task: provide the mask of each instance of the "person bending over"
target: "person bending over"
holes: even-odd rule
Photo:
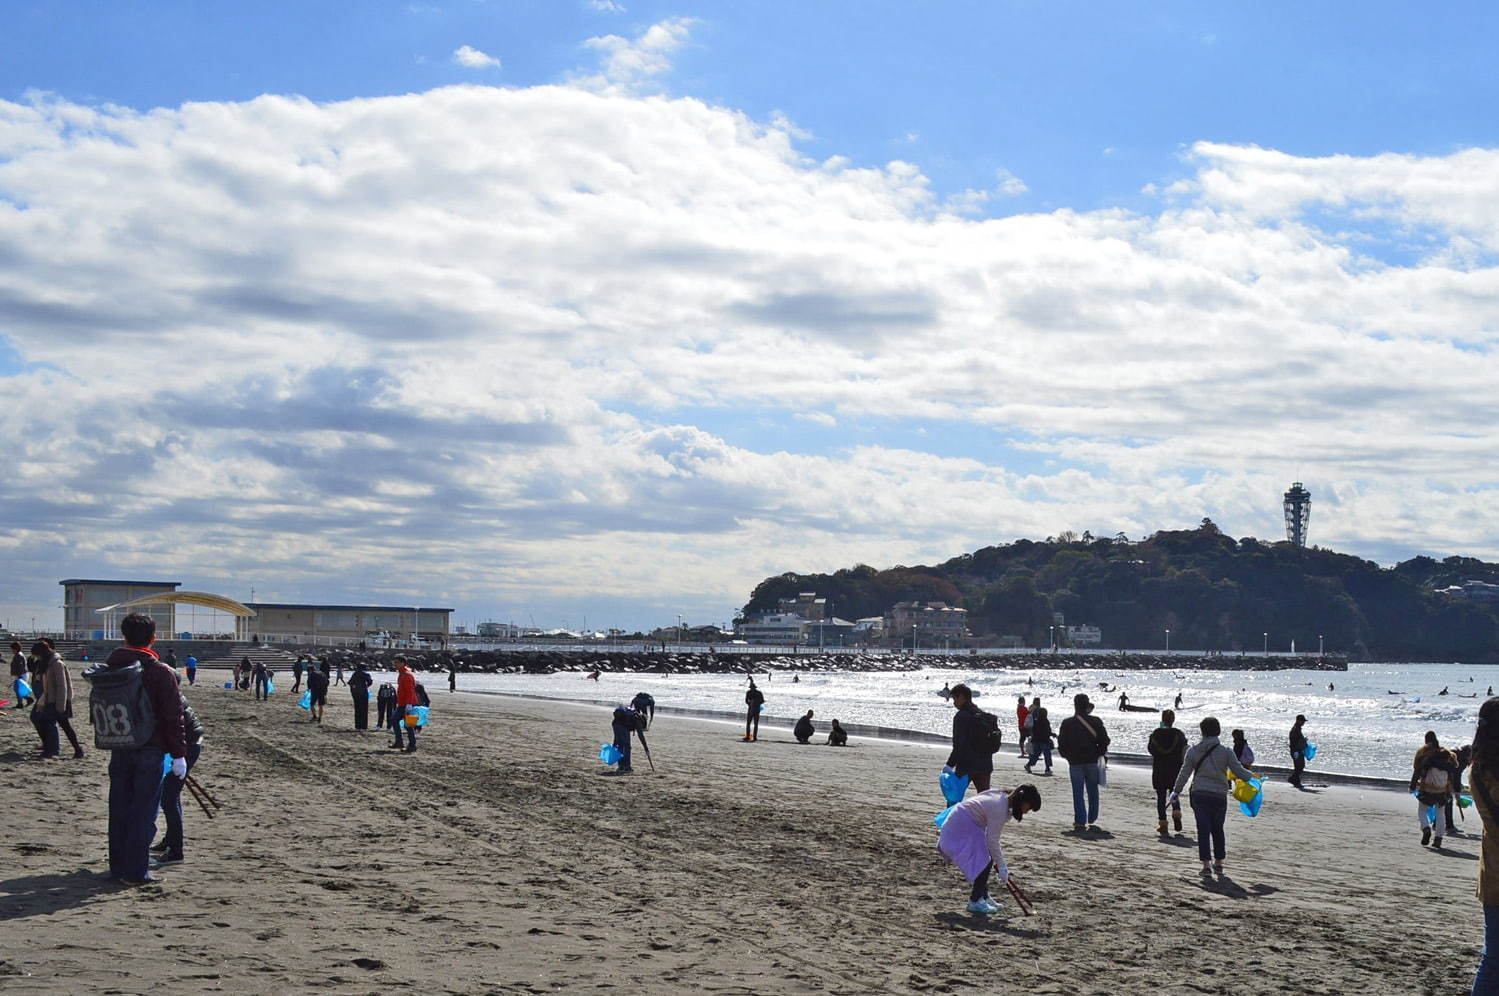
[[[794,727],[793,734],[797,742],[801,744],[808,744],[816,731],[812,719],[814,711],[809,709],[804,716],[800,717]]]

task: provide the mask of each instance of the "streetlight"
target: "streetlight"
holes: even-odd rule
[[[1263,639],[1263,655],[1268,657],[1268,632],[1262,633]]]
[[[1170,639],[1171,631],[1168,627],[1165,630],[1166,648],[1166,652],[1169,656],[1170,650]]]
[[[1056,648],[1055,626],[1049,626],[1049,649],[1055,650]]]
[[[1319,650],[1318,655],[1320,659],[1323,655],[1323,635],[1319,633]]]

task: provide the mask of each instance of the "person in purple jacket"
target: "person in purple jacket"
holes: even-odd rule
[[[108,831],[109,877],[133,886],[158,881],[149,872],[150,849],[155,833],[167,757],[171,759],[170,772],[178,779],[186,778],[186,725],[176,675],[151,648],[157,627],[150,615],[130,613],[119,624],[126,645],[115,649],[103,663],[89,669],[85,678],[141,664],[141,681],[152,711],[152,732],[146,743],[140,747],[112,748],[109,768]],[[117,726],[124,718],[110,715],[93,715],[96,726],[101,721]]]

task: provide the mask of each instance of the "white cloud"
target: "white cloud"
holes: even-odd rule
[[[997,190],[1002,196],[1011,197],[1026,193],[1028,188],[1024,181],[1007,169],[999,168],[995,172]]]
[[[597,75],[576,79],[574,84],[610,92],[632,92],[662,76],[672,68],[672,57],[689,39],[692,28],[699,22],[692,17],[673,17],[650,26],[631,40],[614,34],[589,38],[583,45],[599,53],[600,65]]]
[[[452,58],[455,63],[464,67],[474,69],[499,68],[501,64],[500,59],[468,45],[463,45],[454,51]]]
[[[596,11],[607,13],[615,14],[626,13],[626,8],[615,0],[586,0],[586,6]]]
[[[439,597],[490,615],[516,605],[569,605],[579,591],[596,592],[633,624],[684,610],[718,617],[769,572],[942,558],[988,542],[1073,528],[1135,534],[1212,517],[1233,534],[1278,535],[1278,498],[1298,464],[1317,497],[1313,540],[1383,555],[1421,550],[1497,556],[1495,349],[1499,326],[1493,187],[1499,153],[1471,149],[1447,157],[1306,159],[1249,147],[1195,146],[1192,172],[1157,215],[1112,209],[968,220],[947,209],[915,165],[806,160],[788,128],[695,101],[564,88],[462,88],[326,104],[279,96],[136,113],[49,100],[0,107],[0,329],[29,371],[5,379],[0,431],[13,471],[0,480],[7,562],[0,603],[47,612],[57,577],[100,571],[175,571],[208,588],[253,584],[268,597]],[[848,448],[809,455],[756,420],[836,425]],[[1414,261],[1381,262],[1368,256],[1373,222],[1430,243]],[[962,459],[906,448],[922,427],[932,450],[951,453],[965,432],[1009,444],[970,443]]]

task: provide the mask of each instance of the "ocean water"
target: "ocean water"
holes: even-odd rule
[[[1287,736],[1296,714],[1307,715],[1306,734],[1319,748],[1310,769],[1406,778],[1425,731],[1434,729],[1445,746],[1471,743],[1478,708],[1490,686],[1499,687],[1499,666],[1371,664],[1350,666],[1349,671],[1121,671],[1101,669],[987,671],[938,668],[886,673],[803,673],[795,684],[789,672],[756,679],[767,699],[762,718],[790,722],[810,708],[821,731],[831,719],[938,733],[950,733],[952,708],[937,694],[944,684],[963,681],[979,691],[978,705],[999,715],[1008,742],[1013,736],[1016,696],[1040,696],[1055,729],[1072,712],[1071,697],[1077,690],[1089,693],[1117,751],[1144,753],[1147,737],[1158,724],[1158,715],[1117,711],[1117,692],[1106,692],[1101,685],[1126,691],[1132,704],[1168,708],[1179,691],[1185,699],[1176,723],[1195,741],[1198,721],[1211,714],[1222,722],[1225,743],[1232,728],[1243,729],[1261,764],[1290,764]],[[563,699],[628,701],[638,691],[648,691],[659,705],[743,713],[744,675],[602,674],[597,684],[574,671],[547,675],[459,675],[461,689],[526,693]],[[424,676],[429,691],[446,690],[446,675]]]

